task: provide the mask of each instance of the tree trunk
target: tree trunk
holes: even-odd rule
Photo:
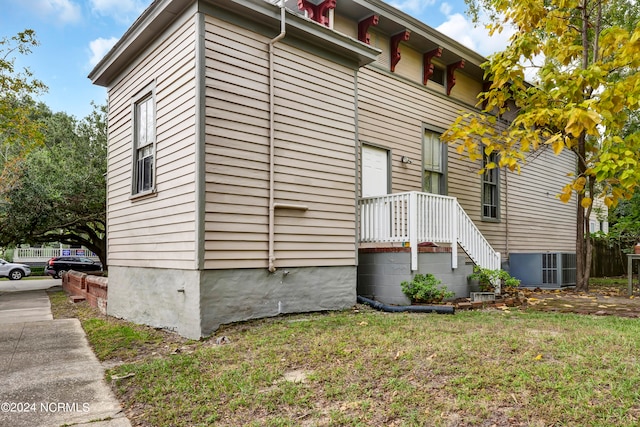
[[[590,232],[588,236],[587,234],[585,245],[586,245],[585,264],[585,271],[583,276],[583,280],[584,284],[583,289],[584,293],[589,291],[589,282],[591,270],[592,256],[592,252],[593,248]]]
[[[595,200],[595,178],[592,176],[588,176],[588,196],[591,198],[592,202],[586,210],[584,214],[585,244],[584,270],[583,275],[583,282],[582,291],[587,292],[589,291],[589,282],[591,270],[593,245],[592,243],[590,227],[590,218],[593,208],[593,200]]]
[[[591,246],[590,237],[588,233],[589,227],[589,219],[585,214],[585,208],[581,205],[585,195],[586,185],[584,190],[577,192],[576,244],[576,290],[587,292],[590,272]],[[589,31],[588,0],[582,0],[580,9],[581,13],[582,26],[581,30],[582,50],[582,69],[588,69],[589,61]],[[587,169],[586,158],[586,133],[584,130],[578,138],[578,143],[575,151],[577,155],[577,172],[576,177],[583,177],[587,178],[586,173]],[[589,96],[585,91],[585,97]],[[585,229],[587,234],[585,239]],[[586,87],[584,90],[589,91]]]
[[[105,251],[106,238],[105,240],[101,240],[97,242],[91,242],[91,244],[84,244],[87,248],[97,255],[102,265],[104,270],[106,271],[108,267],[107,265],[106,250]]]
[[[585,265],[586,261],[585,256],[586,252],[585,248],[586,244],[584,232],[585,228],[585,213],[581,203],[584,196],[582,193],[578,193],[576,226],[576,291],[586,291],[585,287],[588,287],[588,275],[585,279]]]
[[[582,205],[585,191],[584,190],[577,192],[577,199],[576,238],[576,291],[588,292],[588,285],[590,266],[587,262],[587,242],[585,238],[585,230],[589,229],[588,218],[585,214],[585,210]],[[577,176],[580,177],[584,176],[587,169],[586,160],[586,136],[584,131],[578,139],[578,143],[576,148],[577,160]]]

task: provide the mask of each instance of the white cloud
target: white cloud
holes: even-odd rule
[[[49,19],[52,17],[60,24],[78,23],[82,18],[82,13],[79,5],[70,0],[35,0],[32,10],[43,17]]]
[[[439,31],[471,49],[485,56],[503,50],[509,43],[509,39],[514,31],[506,29],[500,33],[495,32],[493,36],[489,36],[489,31],[482,25],[475,25],[466,17],[461,14],[457,13],[448,16],[447,20],[435,29]]]
[[[91,52],[91,57],[89,61],[91,67],[94,67],[104,56],[115,44],[119,40],[115,36],[108,39],[100,38],[94,40],[89,43],[89,47]]]
[[[489,30],[482,24],[474,25],[468,18],[460,14],[456,13],[447,17],[447,21],[440,25],[436,29],[464,45],[486,57],[494,53],[504,50],[509,44],[509,39],[516,31],[510,27],[505,27],[501,33],[494,32],[493,36],[489,36]],[[538,55],[530,61],[521,61],[524,68],[525,79],[530,82],[536,82],[538,69],[544,62],[544,55]],[[488,18],[482,17],[480,18],[486,22]]]
[[[453,7],[448,3],[447,2],[443,2],[440,6],[439,10],[443,15],[448,16],[450,15],[453,9]]]
[[[91,7],[94,12],[100,15],[110,17],[119,22],[125,24],[131,24],[145,9],[151,2],[151,0],[90,0]]]
[[[428,6],[432,6],[436,0],[404,0],[400,1],[390,1],[389,4],[394,7],[412,15],[416,16],[422,14]]]
[[[508,44],[512,31],[505,30],[501,34],[495,33],[493,37],[489,37],[489,33],[483,24],[475,25],[462,11],[467,8],[462,0],[391,0],[391,5],[417,18],[458,42],[485,56],[504,49]],[[489,22],[488,17],[480,15],[480,22]],[[442,16],[446,17],[443,23]]]

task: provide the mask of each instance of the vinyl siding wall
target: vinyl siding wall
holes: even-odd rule
[[[275,209],[275,245],[276,267],[299,267],[355,265],[355,79],[353,70],[279,42],[275,47],[275,203],[307,206],[308,210]],[[269,142],[268,38],[207,15],[206,20],[206,173],[205,269],[264,268],[268,266]]]
[[[402,58],[398,63],[394,72],[390,73],[390,57],[389,37],[370,27],[371,45],[383,51],[376,62],[360,70],[358,79],[359,125],[359,135],[361,143],[373,144],[391,150],[392,192],[422,191],[422,135],[425,127],[435,132],[444,131],[457,118],[461,111],[471,111],[477,102],[477,96],[482,90],[482,83],[473,79],[461,69],[455,70],[456,82],[450,95],[446,95],[446,87],[430,80],[426,86],[422,84],[423,62],[422,54],[405,44],[400,43]],[[463,208],[495,249],[506,256],[506,212],[505,207],[506,187],[503,170],[501,170],[500,199],[500,222],[481,221],[481,177],[477,174],[480,164],[472,162],[456,153],[455,146],[448,146],[447,173],[447,195],[456,197]],[[403,164],[400,160],[403,155],[412,159],[412,164]]]
[[[556,197],[570,180],[567,173],[575,170],[576,161],[573,153],[565,149],[558,157],[547,147],[530,156],[520,174],[511,173],[508,177],[509,198],[508,202],[509,224],[509,250],[514,253],[555,252],[575,252],[576,200],[574,196],[568,203],[563,203]]]
[[[469,109],[465,105],[426,87],[419,83],[412,82],[373,65],[361,69],[358,77],[359,137],[362,144],[371,144],[391,150],[392,192],[422,191],[422,140],[424,127],[430,128],[437,132],[446,129],[463,109]],[[504,201],[506,187],[503,173],[501,175],[501,222],[482,222],[481,217],[481,177],[477,174],[480,164],[475,164],[457,154],[454,146],[448,146],[447,177],[448,195],[456,197],[467,213],[496,250],[504,254],[506,247],[505,206]],[[401,163],[401,156],[406,156],[413,160],[411,164]],[[403,49],[403,61],[406,56]]]
[[[110,266],[151,267],[185,269],[195,268],[195,123],[195,27],[192,16],[169,28],[161,43],[156,40],[109,90],[108,213],[108,257]],[[133,102],[141,94],[139,90],[154,84],[156,104],[156,194],[132,200]]]

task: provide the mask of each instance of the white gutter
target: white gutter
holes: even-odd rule
[[[274,45],[279,41],[285,37],[286,33],[285,14],[286,14],[285,5],[285,0],[280,0],[281,18],[280,17],[281,29],[279,34],[269,42],[269,144],[269,201],[268,240],[268,268],[269,272],[275,272],[275,252],[274,248],[275,244],[275,211],[274,182],[275,154],[275,118],[274,107],[275,103],[274,96]]]

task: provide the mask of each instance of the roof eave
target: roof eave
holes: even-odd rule
[[[94,68],[88,76],[94,84],[107,87],[120,72],[147,46],[186,9],[197,2],[196,0],[155,0],[131,26],[114,46]],[[296,14],[286,11],[287,36],[296,37],[321,46],[331,46],[332,51],[362,66],[375,61],[381,51]],[[264,24],[279,28],[280,14],[280,7],[263,0],[217,0],[209,4],[237,13]]]
[[[479,66],[488,60],[487,58],[424,23],[416,19],[396,8],[380,0],[347,0],[359,5],[368,9],[373,13],[389,19],[404,27],[414,33],[419,34],[442,46],[453,53],[469,62]]]

